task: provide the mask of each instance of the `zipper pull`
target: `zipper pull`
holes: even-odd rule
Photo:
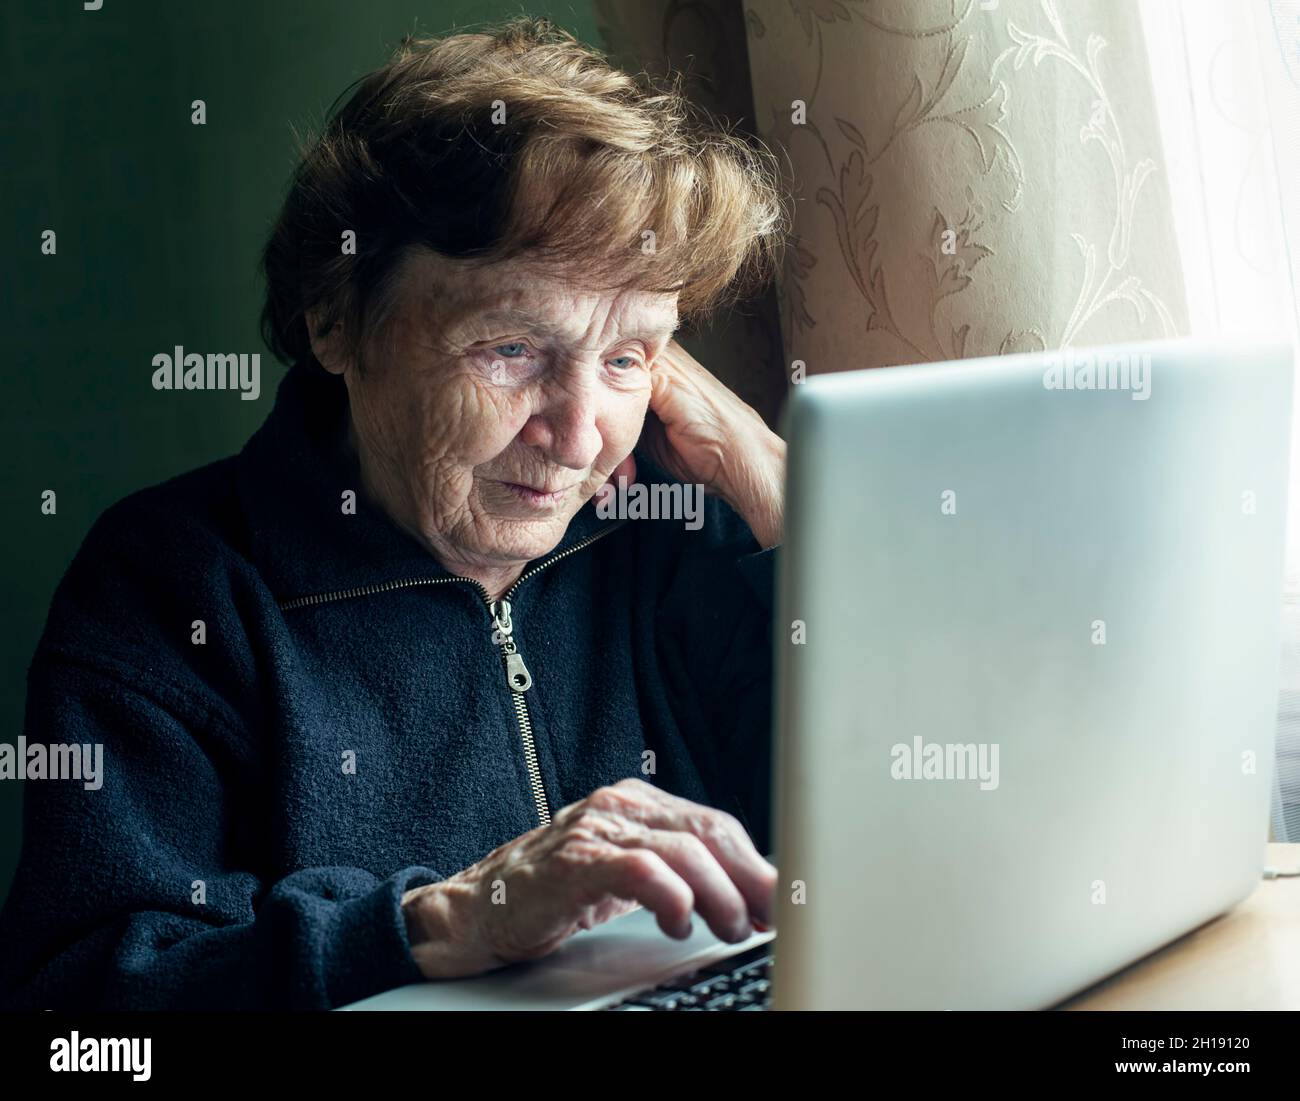
[[[490,604],[490,610],[494,624],[493,641],[502,647],[505,657],[506,676],[508,685],[512,691],[520,693],[526,692],[532,685],[532,677],[512,638],[513,627],[509,601],[501,600]]]
[[[532,679],[521,655],[516,652],[508,652],[506,658],[507,681],[512,690],[521,693],[526,691],[532,686]]]

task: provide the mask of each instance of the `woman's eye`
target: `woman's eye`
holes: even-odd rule
[[[608,362],[619,370],[625,370],[630,369],[636,365],[638,361],[634,356],[621,356],[612,358]]]
[[[516,341],[494,347],[492,351],[500,355],[504,358],[519,358],[526,354],[527,350],[526,345],[522,342]]]

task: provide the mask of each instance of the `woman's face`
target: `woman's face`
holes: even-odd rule
[[[344,376],[349,391],[353,431],[367,487],[395,521],[424,542],[449,572],[473,574],[516,566],[547,553],[560,541],[570,521],[637,444],[650,398],[650,367],[677,327],[676,294],[591,291],[542,273],[521,260],[476,267],[422,250],[411,250],[396,274],[393,304],[360,372],[328,337],[315,350],[325,368]]]

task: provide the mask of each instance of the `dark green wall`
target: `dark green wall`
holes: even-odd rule
[[[282,369],[269,359],[256,329],[261,290],[255,262],[292,167],[292,126],[311,127],[348,83],[379,64],[401,36],[413,30],[435,33],[525,11],[549,16],[588,42],[598,42],[589,2],[513,4],[480,0],[104,0],[102,11],[85,12],[80,0],[7,0],[0,12],[5,82],[0,153],[5,232],[0,282],[0,326],[5,354],[0,410],[8,459],[0,487],[4,589],[0,643],[0,738],[11,742],[21,731],[25,673],[55,586],[96,515],[127,493],[236,451],[269,410]],[[153,391],[151,357],[178,344],[199,352],[263,352],[262,397],[253,403],[230,393]],[[20,782],[0,782],[0,898],[7,892],[20,840]],[[57,256],[41,255],[41,232],[57,232]],[[207,125],[190,124],[192,100],[207,104]],[[57,515],[41,515],[41,493],[57,492]]]

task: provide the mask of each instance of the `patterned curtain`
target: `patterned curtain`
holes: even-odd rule
[[[1138,8],[1096,0],[862,0],[655,0],[634,5],[598,0],[597,11],[608,44],[622,63],[657,73],[672,65],[686,72],[702,102],[758,133],[787,164],[794,203],[794,233],[778,286],[784,371],[772,371],[771,328],[751,318],[751,339],[732,351],[732,330],[715,333],[718,351],[705,347],[697,356],[745,395],[761,392],[763,411],[780,406],[792,361],[802,360],[810,373],[1187,333],[1187,305]]]
[[[921,362],[1182,334],[1187,328],[1186,302],[1138,11],[1134,5],[1078,0],[1063,6],[1049,0],[748,0],[747,25],[762,137],[788,152],[798,203],[796,244],[782,277],[782,321],[790,356],[806,361],[810,372]]]

